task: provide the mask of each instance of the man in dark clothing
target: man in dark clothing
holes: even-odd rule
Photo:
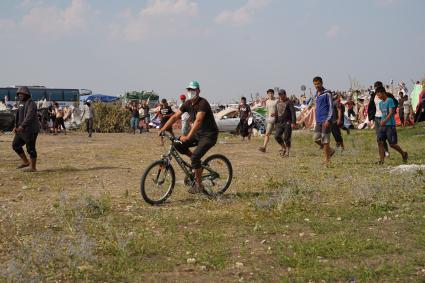
[[[246,98],[242,96],[240,104],[238,108],[240,120],[238,127],[239,130],[243,141],[247,136],[249,139],[249,130],[248,119],[251,115],[251,111],[250,107],[246,102]]]
[[[139,125],[139,110],[136,102],[134,102],[127,108],[129,109],[131,113],[131,117],[130,124],[133,134],[135,134],[137,129]]]
[[[149,111],[150,110],[148,101],[144,100],[142,101],[143,117],[144,121],[146,130],[146,132],[149,132],[150,114]],[[142,133],[142,128],[141,131]]]
[[[174,113],[171,107],[172,106],[169,106],[167,101],[166,99],[162,99],[160,109],[158,114],[160,118],[161,122],[161,123],[160,127],[163,128]],[[167,131],[174,136],[172,125],[165,130]],[[164,145],[163,137],[161,135],[160,140],[161,138],[161,145]]]
[[[283,157],[289,157],[289,153],[291,145],[292,130],[295,126],[296,122],[296,114],[294,106],[292,101],[288,99],[285,90],[281,89],[279,92],[279,99],[276,105],[275,114],[276,120],[276,124],[275,139],[281,147],[280,154]]]
[[[37,108],[36,103],[32,101],[30,92],[27,87],[20,87],[17,92],[20,101],[18,111],[17,109],[15,120],[15,127],[13,131],[15,135],[12,145],[13,150],[17,153],[22,160],[23,163],[16,168],[20,169],[30,166],[29,172],[36,172],[36,166],[37,157],[36,146],[36,141],[39,130],[39,122],[37,114]],[[23,149],[24,144],[30,157],[30,162],[28,159]]]
[[[190,131],[187,136],[181,136],[180,138],[181,144],[177,143],[175,145],[176,149],[181,153],[190,157],[192,167],[195,173],[195,184],[189,191],[189,193],[199,193],[204,191],[204,188],[202,184],[202,175],[201,158],[216,144],[218,137],[218,129],[210,105],[207,100],[199,96],[200,92],[199,82],[195,81],[192,81],[187,88],[187,95],[188,99],[172,117],[168,121],[161,129],[160,133],[165,131],[174,124],[177,120],[181,118],[182,113],[188,112],[193,123]],[[197,146],[193,152],[188,148],[194,147]]]
[[[344,112],[343,107],[345,107],[341,104],[340,99],[338,95],[336,95],[333,100],[333,110],[331,122],[331,132],[335,140],[337,149],[339,147],[343,150],[345,149],[343,139],[341,132],[341,127],[343,126],[344,116]]]

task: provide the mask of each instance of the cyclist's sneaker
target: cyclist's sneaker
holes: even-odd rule
[[[204,191],[204,189],[203,185],[194,184],[188,191],[190,194],[194,194],[203,193]]]

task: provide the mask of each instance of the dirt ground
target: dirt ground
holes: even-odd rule
[[[181,282],[280,281],[284,282],[381,281],[424,282],[425,274],[425,176],[423,171],[390,173],[390,169],[402,164],[400,156],[393,150],[385,166],[374,165],[378,155],[373,131],[356,131],[345,137],[347,150],[337,154],[328,168],[321,166],[321,151],[314,145],[309,131],[294,132],[292,156],[284,160],[278,156],[278,147],[273,139],[268,152],[264,154],[256,150],[262,141],[259,137],[243,142],[231,135],[220,135],[219,142],[209,154],[222,153],[232,161],[234,172],[233,184],[222,197],[212,199],[188,194],[182,182],[183,177],[177,165],[177,186],[166,205],[155,207],[146,204],[140,196],[140,179],[145,168],[164,153],[167,147],[160,147],[157,134],[96,134],[91,140],[81,133],[54,136],[40,135],[38,141],[38,173],[26,173],[14,168],[20,164],[18,158],[11,148],[12,135],[0,135],[0,281],[24,281]],[[411,164],[425,165],[424,128],[400,130],[400,146],[409,151]]]

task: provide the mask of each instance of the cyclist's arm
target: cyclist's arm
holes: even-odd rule
[[[204,119],[205,119],[206,113],[207,112],[198,112],[196,116],[195,122],[194,122],[192,127],[188,135],[187,136],[189,139],[198,131],[201,126]]]
[[[166,123],[162,129],[160,129],[161,132],[164,131],[173,125],[176,121],[180,119],[182,114],[180,110],[177,110]]]

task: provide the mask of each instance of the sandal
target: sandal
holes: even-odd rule
[[[286,150],[281,150],[283,149],[279,150],[279,153],[282,158],[284,158],[286,154]]]
[[[261,152],[265,153],[266,152],[266,148],[264,147],[260,147],[257,149]]]

